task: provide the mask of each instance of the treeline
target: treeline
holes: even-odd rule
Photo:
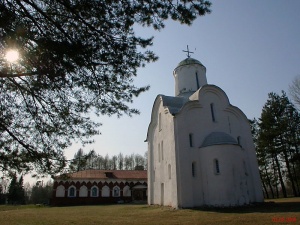
[[[69,162],[69,171],[74,172],[88,169],[92,169],[115,170],[133,170],[137,168],[142,169],[147,169],[147,152],[143,157],[139,154],[124,155],[121,153],[111,156],[107,155],[103,157],[102,155],[96,154],[93,150],[88,153],[84,153],[83,149],[79,149],[75,154],[73,159]]]
[[[53,182],[49,181],[45,183],[45,185],[43,181],[38,181],[33,186],[28,183],[23,184],[23,176],[18,177],[14,174],[11,178],[9,184],[9,179],[2,178],[0,185],[0,204],[22,205],[25,204],[49,204],[49,201],[52,195],[53,187]]]
[[[300,196],[300,155],[299,151],[300,143],[300,116],[298,111],[287,96],[285,92],[281,92],[281,96],[275,93],[269,93],[267,101],[263,107],[261,116],[258,120],[254,119],[251,123],[254,141],[256,148],[260,174],[262,180],[263,190],[265,198],[275,198],[293,196]]]

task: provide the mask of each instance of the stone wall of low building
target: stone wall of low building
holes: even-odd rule
[[[99,180],[91,181],[84,181],[68,180],[64,181],[54,181],[52,200],[51,198],[51,205],[57,206],[78,205],[87,205],[104,204],[123,203],[130,202],[135,200],[142,201],[147,201],[147,182],[143,181],[103,181]],[[87,192],[85,197],[80,196],[80,191],[82,187],[86,188]],[[93,196],[92,191],[93,187],[97,189],[97,194]],[[109,194],[105,192],[105,198],[104,196],[103,186],[108,190],[109,188]],[[74,187],[74,191],[70,197],[70,189]],[[117,192],[113,193],[116,188]],[[61,191],[61,190],[63,190],[63,195]],[[123,192],[126,191],[126,193]]]

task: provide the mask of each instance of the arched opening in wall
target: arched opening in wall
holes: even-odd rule
[[[102,197],[109,197],[110,195],[110,190],[108,186],[103,186],[102,191]]]
[[[172,165],[168,164],[168,176],[170,180],[171,178],[171,166]]]
[[[74,186],[70,186],[72,187],[69,187],[68,192],[68,197],[76,197],[76,188]]]
[[[189,143],[190,147],[194,147],[193,140],[193,135],[191,132],[189,135]]]
[[[159,131],[163,130],[162,129],[161,118],[161,113],[159,113],[158,122],[159,127]]]
[[[128,185],[124,187],[123,190],[123,196],[126,197],[131,197],[131,191],[129,186]]]
[[[241,145],[241,137],[239,135],[237,138],[238,145],[242,146]]]
[[[94,186],[91,188],[91,197],[98,197],[99,195],[99,191],[98,187]]]
[[[87,197],[88,195],[88,190],[86,186],[84,185],[80,187],[79,192],[79,197]]]
[[[197,90],[200,88],[198,76],[198,72],[195,73],[196,78]]]
[[[65,197],[65,187],[62,185],[61,185],[57,187],[56,190],[56,197]]]
[[[163,145],[163,141],[161,141],[161,159],[164,160],[164,152]]]
[[[215,108],[213,103],[211,103],[210,106],[212,121],[215,122],[216,122],[215,113]]]
[[[143,184],[138,184],[140,185],[137,185],[133,187],[132,188],[132,200],[134,201],[138,200],[139,202],[140,200],[145,201],[147,198],[147,186]]]
[[[196,177],[196,162],[192,162],[192,177]]]
[[[117,186],[116,185],[113,189],[113,197],[120,197],[120,188]]]
[[[161,152],[160,143],[158,143],[158,162],[162,161],[161,160]]]
[[[164,205],[164,183],[161,183],[161,205]]]
[[[219,160],[218,159],[214,159],[214,173],[218,175],[219,173],[220,175],[220,169]]]

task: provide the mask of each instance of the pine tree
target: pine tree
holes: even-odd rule
[[[259,129],[257,142],[258,146],[259,160],[263,158],[265,166],[265,175],[271,176],[272,185],[275,187],[277,197],[279,196],[277,184],[280,184],[283,196],[287,198],[287,192],[286,185],[288,182],[291,186],[294,197],[299,195],[299,176],[297,170],[299,163],[297,159],[299,152],[299,120],[300,122],[299,114],[284,92],[283,91],[281,95],[273,93],[269,93],[269,98],[263,108],[259,124]]]
[[[75,154],[73,159],[71,161],[69,167],[71,171],[76,172],[83,170],[84,170],[87,164],[87,156],[84,152],[83,149],[80,148]]]
[[[12,177],[11,183],[10,183],[8,191],[8,202],[11,204],[24,204],[25,202],[25,191],[23,185],[23,176],[20,177],[19,181],[17,181],[17,177],[15,173]]]

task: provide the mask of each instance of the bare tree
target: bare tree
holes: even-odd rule
[[[119,153],[118,158],[118,168],[119,170],[123,170],[124,161],[124,157],[122,153]]]
[[[298,107],[299,109],[300,105],[300,75],[299,75],[295,77],[292,82],[290,86],[289,84],[289,94],[291,95],[292,99],[294,102]]]

